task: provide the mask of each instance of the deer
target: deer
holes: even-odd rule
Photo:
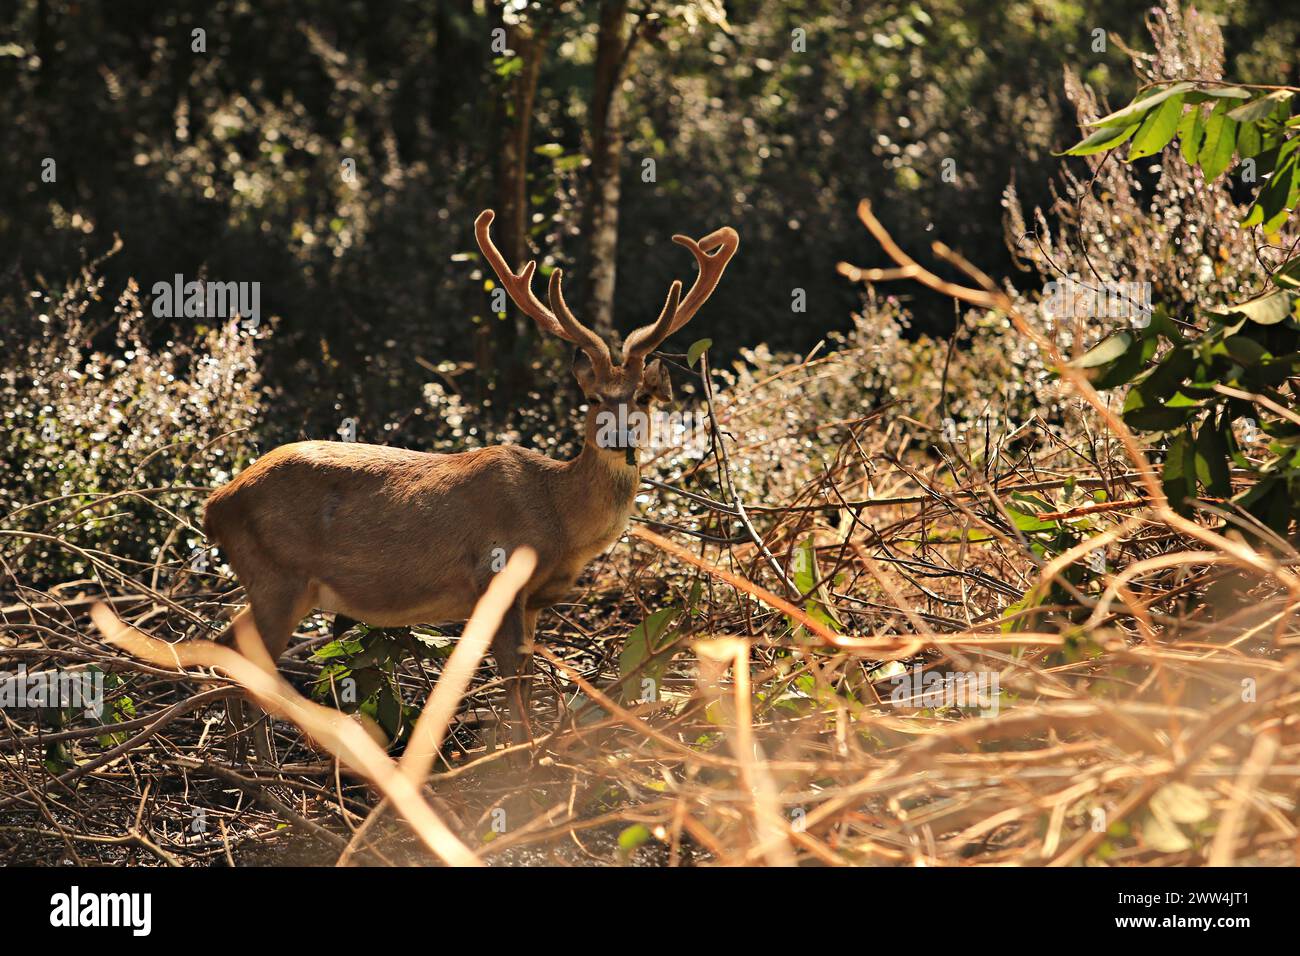
[[[697,241],[681,234],[671,238],[694,255],[699,274],[683,299],[681,280],[673,281],[658,319],[625,337],[620,364],[609,343],[574,317],[564,298],[561,268],[551,271],[547,308],[532,291],[536,259],[514,272],[491,239],[492,209],[485,209],[473,224],[478,247],[512,301],[542,332],[576,346],[571,369],[588,407],[581,451],[565,462],[516,445],[495,445],[446,455],[355,442],[301,441],[274,448],[209,497],[202,522],[207,538],[221,548],[245,593],[246,603],[217,640],[275,667],[302,619],[314,610],[335,613],[335,634],[341,619],[383,628],[465,621],[495,573],[516,547],[529,546],[537,555],[536,568],[499,626],[490,648],[506,693],[511,739],[516,744],[534,739],[528,712],[532,684],[534,640],[540,613],[566,596],[588,563],[620,539],[633,511],[647,429],[610,429],[608,422],[645,421],[653,404],[672,401],[672,383],[661,359],[646,360],[670,336],[687,324],[714,292],[740,241],[735,229],[725,226]],[[259,756],[269,761],[269,741],[254,735]],[[236,728],[243,723],[242,713],[232,707]],[[254,628],[262,646],[248,644]]]

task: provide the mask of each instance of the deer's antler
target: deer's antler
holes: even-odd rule
[[[583,349],[591,359],[598,376],[608,378],[613,367],[608,347],[602,339],[575,318],[564,302],[561,287],[562,271],[558,269],[550,275],[549,298],[552,308],[548,309],[533,293],[531,283],[536,266],[536,260],[529,260],[518,273],[513,272],[491,239],[489,229],[495,215],[494,210],[486,209],[475,220],[475,235],[480,250],[514,303],[544,331],[574,344]]]
[[[685,299],[674,309],[664,311],[656,322],[638,329],[629,335],[625,344],[626,364],[643,362],[645,357],[667,338],[687,323],[715,290],[728,263],[738,249],[739,237],[736,231],[730,227],[722,227],[697,242],[685,235],[673,235],[673,241],[689,249],[697,260],[699,274]]]

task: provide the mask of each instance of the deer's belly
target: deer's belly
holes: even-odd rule
[[[324,584],[319,584],[315,606],[319,610],[341,614],[376,627],[395,627],[420,624],[431,624],[468,619],[475,603],[461,596],[449,593],[432,598],[425,597],[409,605],[401,606],[368,607],[364,601],[350,599]]]
[[[321,582],[315,582],[316,596],[314,606],[319,610],[341,614],[377,627],[393,627],[467,620],[475,608],[476,600],[473,588],[466,583],[433,588],[421,588],[407,600],[396,600],[399,589],[390,589],[382,601],[366,601],[369,591],[344,594]],[[528,588],[527,606],[531,609],[541,609],[560,602],[569,594],[586,561],[579,564],[552,571],[544,580],[532,580]]]
[[[542,609],[561,602],[571,591],[582,569],[570,570],[553,575],[536,585],[528,596],[527,605],[529,609]]]

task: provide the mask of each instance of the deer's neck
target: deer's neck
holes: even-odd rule
[[[619,537],[625,528],[634,505],[640,474],[635,451],[630,465],[625,450],[600,448],[596,439],[598,429],[594,409],[587,416],[584,444],[579,456],[564,465],[565,491],[569,506],[563,509],[569,538],[573,545],[581,550],[601,551]]]

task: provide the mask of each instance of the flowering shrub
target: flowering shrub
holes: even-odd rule
[[[201,542],[195,519],[206,488],[227,480],[252,455],[252,427],[262,402],[253,337],[236,323],[168,330],[150,328],[135,281],[129,281],[107,317],[102,314],[103,280],[92,263],[61,291],[30,291],[24,301],[0,301],[0,417],[7,452],[0,456],[0,530],[45,535],[40,538],[5,535],[2,548],[10,572],[31,586],[90,575],[96,555],[134,569],[187,557]],[[113,329],[111,344],[95,346]]]

